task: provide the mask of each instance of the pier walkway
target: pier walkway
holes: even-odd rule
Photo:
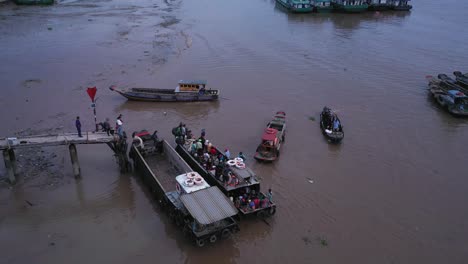
[[[107,144],[117,156],[121,171],[126,171],[130,170],[130,164],[127,155],[127,145],[126,138],[121,138],[117,135],[107,135],[107,133],[101,132],[83,132],[82,137],[78,137],[78,133],[68,133],[56,134],[38,135],[19,137],[0,138],[0,148],[3,152],[4,161],[10,183],[15,184],[18,173],[16,161],[15,149],[25,148],[53,146],[68,145],[73,168],[74,176],[78,178],[80,175],[80,167],[79,165],[76,144]]]

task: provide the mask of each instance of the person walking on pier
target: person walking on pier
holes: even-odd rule
[[[78,115],[76,118],[75,124],[77,129],[78,135],[78,137],[82,137],[81,130],[81,125],[80,118]]]

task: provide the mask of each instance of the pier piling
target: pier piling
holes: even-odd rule
[[[73,169],[73,173],[76,179],[80,177],[80,168],[78,158],[78,156],[75,144],[70,144],[69,147],[70,155]]]
[[[11,184],[15,184],[16,182],[15,174],[14,169],[13,163],[12,163],[9,149],[5,149],[4,151],[3,149],[3,156],[5,164],[5,166],[8,176],[8,178]],[[16,161],[13,162],[16,164]]]

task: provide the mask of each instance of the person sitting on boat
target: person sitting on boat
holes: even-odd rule
[[[242,159],[244,161],[245,161],[245,157],[242,152],[239,152],[238,157]]]
[[[230,160],[230,153],[229,149],[226,148],[225,151],[225,153],[224,153],[228,160],[229,158]]]
[[[340,123],[338,119],[336,118],[335,117],[333,124],[333,130],[335,131],[339,131]]]
[[[187,139],[192,139],[193,138],[192,131],[187,129],[186,136]]]
[[[199,87],[202,87],[199,89],[199,93],[200,95],[204,95],[205,93],[205,88],[203,85]]]
[[[216,156],[217,152],[215,147],[213,146],[211,146],[210,153],[211,155]]]

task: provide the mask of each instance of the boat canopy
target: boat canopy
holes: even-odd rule
[[[181,85],[206,85],[207,83],[207,81],[205,80],[180,80],[179,83]]]
[[[236,215],[238,211],[229,198],[228,198],[215,186],[213,186],[208,188],[201,190],[188,194],[181,195],[180,198],[185,207],[190,213],[193,218],[197,220],[200,224],[205,225],[211,224],[222,220],[229,217]]]
[[[274,141],[276,138],[278,132],[279,131],[273,128],[266,128],[264,133],[262,137],[262,140],[267,141]]]

